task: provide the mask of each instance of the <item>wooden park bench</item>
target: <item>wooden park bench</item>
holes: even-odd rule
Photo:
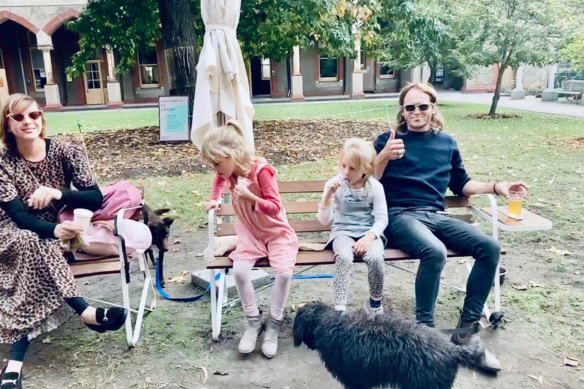
[[[130,270],[131,261],[126,252],[123,236],[125,232],[122,230],[124,214],[128,211],[134,211],[137,209],[142,209],[142,205],[137,207],[127,208],[122,209],[116,214],[115,229],[115,234],[118,238],[119,244],[119,255],[102,258],[76,260],[69,257],[69,264],[75,278],[80,278],[100,275],[119,274],[120,278],[121,299],[122,303],[121,305],[97,299],[90,299],[98,302],[121,307],[127,309],[129,313],[127,316],[125,324],[127,345],[131,347],[135,346],[139,339],[142,326],[143,317],[146,310],[151,311],[156,307],[156,297],[149,268],[147,262],[144,252],[138,252],[135,257],[138,262],[139,270],[143,275],[143,277],[131,277]],[[137,309],[132,309],[130,298],[130,291],[129,287],[132,279],[137,279],[142,283],[141,295],[139,304]],[[152,293],[152,297],[149,308],[145,308],[150,290]],[[136,314],[135,326],[132,326],[132,317],[131,312]]]
[[[314,181],[297,181],[279,182],[279,190],[291,225],[299,237],[300,242],[326,242],[331,227],[320,224],[316,217],[318,206],[326,180],[316,180]],[[209,241],[207,267],[210,271],[209,280],[217,280],[211,283],[211,308],[212,336],[215,341],[219,338],[223,309],[226,298],[226,284],[225,269],[233,267],[227,253],[217,257],[214,256],[214,238],[235,235],[234,222],[225,220],[234,216],[233,206],[228,202],[230,195],[224,191],[223,201],[218,210],[209,212]],[[470,223],[474,223],[474,215],[479,215],[491,223],[493,237],[498,240],[498,230],[522,231],[550,229],[553,225],[550,221],[523,209],[523,220],[516,220],[506,215],[506,209],[498,208],[494,195],[486,195],[490,202],[490,207],[480,209],[473,206],[470,197],[450,196],[446,198],[447,210],[455,216]],[[300,249],[295,266],[333,265],[335,261],[332,250],[306,251]],[[398,249],[386,248],[384,254],[387,262],[417,259]],[[495,311],[500,311],[500,279],[498,270],[495,279]],[[266,257],[257,261],[255,267],[268,267],[269,263]],[[447,257],[461,257],[458,253],[448,249]],[[484,312],[488,319],[491,316],[487,306]],[[361,258],[356,258],[355,263],[363,262]],[[322,235],[315,240],[317,234]]]
[[[584,80],[564,80],[562,83],[562,88],[554,89],[549,91],[552,95],[552,100],[556,100],[560,97],[565,97],[569,101],[581,101],[584,93]]]

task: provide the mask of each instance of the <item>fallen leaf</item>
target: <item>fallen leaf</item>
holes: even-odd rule
[[[574,272],[575,275],[580,275],[581,273],[581,271],[577,270],[575,271]]]
[[[564,256],[569,256],[570,254],[570,252],[566,250],[562,250],[555,247],[556,246],[551,246],[549,250],[548,251]]]
[[[52,339],[48,336],[42,340],[43,345],[44,344],[48,344],[52,343]]]
[[[567,356],[565,357],[564,358],[564,365],[570,366],[573,367],[577,367],[579,364],[579,359],[577,358]]]
[[[216,371],[212,374],[216,375],[225,376],[229,375],[229,372],[223,371]]]
[[[208,372],[205,366],[199,365],[195,365],[195,367],[201,369],[203,371],[204,377],[203,382],[201,383],[205,384],[208,379]]]
[[[530,286],[533,287],[545,287],[545,285],[541,284],[537,283],[539,282],[533,281],[529,281]]]
[[[537,381],[541,384],[543,384],[543,375],[537,376],[531,375],[529,375],[527,376]]]
[[[512,287],[517,290],[521,290],[522,291],[527,290],[527,284],[513,284]]]

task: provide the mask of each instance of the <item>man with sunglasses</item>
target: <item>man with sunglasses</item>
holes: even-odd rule
[[[389,224],[386,233],[390,246],[401,249],[420,260],[415,284],[416,298],[416,318],[419,323],[434,327],[434,311],[440,283],[440,275],[445,263],[447,248],[474,257],[475,263],[467,282],[467,292],[457,330],[450,340],[459,345],[468,344],[478,331],[478,322],[495,276],[500,254],[500,247],[497,241],[469,224],[445,214],[445,197],[447,188],[457,195],[492,194],[507,196],[511,188],[527,188],[523,182],[507,183],[503,182],[487,183],[471,180],[464,167],[456,141],[449,135],[442,132],[443,119],[436,105],[436,91],[430,84],[418,83],[408,85],[401,90],[399,98],[398,129],[381,134],[375,142],[377,156],[376,177],[384,186],[388,208]],[[480,366],[491,372],[499,372],[501,367],[499,362],[487,349]]]

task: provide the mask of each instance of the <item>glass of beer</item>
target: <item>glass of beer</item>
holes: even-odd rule
[[[518,189],[514,189],[509,191],[508,202],[508,215],[513,218],[517,219],[521,218],[522,209],[522,205],[526,195],[526,191],[522,188]]]

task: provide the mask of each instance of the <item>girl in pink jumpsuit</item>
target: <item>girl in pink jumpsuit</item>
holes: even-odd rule
[[[250,277],[252,267],[258,259],[267,257],[275,274],[275,282],[272,290],[270,316],[266,321],[264,337],[261,348],[264,355],[271,359],[276,355],[279,328],[283,317],[285,304],[289,293],[292,275],[298,251],[298,241],[294,231],[288,222],[278,190],[275,169],[261,158],[254,156],[254,148],[245,141],[239,122],[230,119],[226,125],[210,132],[205,136],[202,147],[202,158],[212,164],[216,173],[210,200],[207,206],[207,210],[218,206],[220,196],[225,186],[229,185],[233,199],[233,205],[237,219],[235,228],[238,239],[236,249],[229,255],[233,262],[233,270],[236,287],[242,302],[243,311],[247,318],[247,326],[239,344],[239,352],[247,354],[255,350],[257,339],[262,330],[261,312],[258,307],[252,282]]]

